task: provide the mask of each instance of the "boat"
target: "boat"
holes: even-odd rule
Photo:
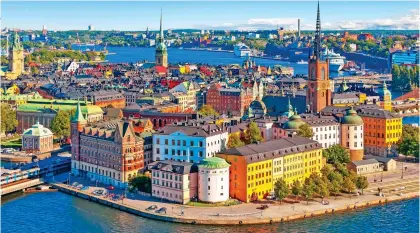
[[[298,64],[308,64],[308,62],[303,60],[301,60],[296,63]]]
[[[335,53],[332,48],[330,51],[327,46],[321,55],[321,59],[326,60],[328,59],[329,61],[329,71],[332,72],[337,72],[342,70],[345,64],[345,61],[346,57],[342,56],[338,53]]]
[[[44,192],[55,192],[59,190],[57,189],[55,189],[50,186],[43,185],[39,185],[41,186],[38,186],[34,188],[28,188],[24,190],[25,193],[29,193]]]
[[[234,54],[237,56],[242,57],[246,57],[251,56],[251,51],[249,47],[243,43],[239,43],[234,46]]]

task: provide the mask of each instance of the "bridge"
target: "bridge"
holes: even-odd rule
[[[36,178],[34,179],[27,179],[19,180],[15,182],[6,184],[1,186],[0,194],[1,196],[15,192],[23,190],[27,188],[33,187],[44,183],[44,180],[41,178]]]

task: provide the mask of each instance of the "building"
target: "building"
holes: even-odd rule
[[[200,201],[205,202],[221,202],[225,201],[229,199],[229,169],[230,165],[223,159],[216,157],[210,157],[202,160],[198,166],[198,197]]]
[[[95,29],[93,25],[91,23],[88,27],[88,31],[94,31]]]
[[[224,159],[230,164],[230,173],[229,184],[230,196],[245,202],[253,201],[264,198],[271,192],[277,179],[283,179],[288,186],[292,185],[294,181],[298,180],[302,183],[312,173],[319,173],[325,162],[322,156],[322,148],[320,144],[313,140],[296,136],[291,138],[284,138],[255,144],[251,144],[240,147],[228,149],[217,156]]]
[[[166,160],[168,161],[157,161],[149,165],[149,167],[152,173],[152,196],[154,197],[163,199],[178,203],[185,204],[189,202],[192,199],[197,197],[197,172],[198,170],[197,165],[191,163]]]
[[[305,122],[312,128],[313,134],[312,140],[314,140],[320,143],[324,149],[325,149],[337,144],[340,144],[340,124],[335,117],[331,116],[323,116],[319,115],[317,116],[310,114],[302,114],[301,116],[303,121]]]
[[[132,122],[120,120],[105,121],[90,123],[83,117],[82,108],[78,102],[76,111],[71,120],[72,160],[71,170],[72,174],[94,180],[101,183],[113,185],[120,188],[124,188],[128,187],[128,181],[142,171],[144,166],[143,155],[143,140],[135,134]]]
[[[166,68],[168,67],[168,55],[167,50],[164,39],[164,35],[162,25],[162,13],[161,11],[160,24],[160,33],[158,38],[156,38],[156,42],[155,59],[156,66],[160,66]]]
[[[140,136],[144,141],[143,147],[144,161],[144,166],[145,168],[150,164],[153,162],[153,135],[154,131],[145,131],[141,133],[140,132]]]
[[[379,92],[380,100],[381,100],[380,105],[384,110],[388,111],[392,111],[392,97],[391,93],[387,88],[386,82],[384,81],[382,88],[377,92]]]
[[[341,145],[349,150],[350,156],[350,161],[358,161],[363,159],[364,155],[364,123],[362,117],[358,116],[356,111],[352,108],[347,110],[345,115],[341,119]]]
[[[92,100],[93,104],[100,107],[104,107],[121,108],[125,108],[126,106],[126,100],[124,96],[124,95],[119,92],[110,90],[102,90],[98,91],[95,91],[88,94],[87,97]]]
[[[403,129],[402,117],[397,114],[387,111],[380,109],[363,108],[359,110],[359,116],[363,119],[364,125],[364,145],[365,153],[371,155],[383,156],[384,157],[396,156],[398,155],[396,143],[399,141],[402,135],[402,127]]]
[[[373,159],[366,159],[368,160],[353,161],[346,165],[349,170],[353,170],[358,175],[368,174],[371,173],[378,172],[382,170],[380,163],[377,160]]]
[[[197,93],[200,89],[200,88],[197,83],[189,81],[185,81],[180,84],[169,90],[173,102],[174,102],[180,105],[182,113],[183,112],[192,112],[197,110],[197,104],[196,97]]]
[[[219,152],[226,148],[228,137],[228,133],[226,129],[213,124],[200,123],[193,121],[188,122],[181,122],[171,125],[167,125],[153,135],[153,161],[170,160],[183,162],[198,163],[203,159],[215,156]]]
[[[25,72],[24,69],[24,53],[23,55],[24,50],[22,45],[19,39],[19,37],[17,33],[15,33],[13,42],[10,46],[9,53],[9,71],[4,74],[6,78],[6,79],[10,79],[13,80]]]
[[[389,67],[390,71],[392,69],[392,65],[406,65],[411,66],[418,65],[419,63],[419,51],[415,49],[413,50],[408,50],[406,51],[400,50],[393,52],[390,53],[389,58]]]
[[[377,160],[380,164],[381,168],[382,166],[381,171],[383,168],[383,171],[395,171],[397,168],[397,164],[395,160],[394,159],[380,156],[376,156],[366,155],[364,159],[373,159]]]
[[[329,76],[329,67],[328,61],[321,60],[321,28],[320,17],[319,2],[318,4],[317,19],[314,46],[314,51],[313,55],[309,59],[308,71],[307,92],[307,100],[306,102],[310,109],[313,113],[317,113],[327,106],[331,105],[331,96],[332,98]]]
[[[60,110],[66,111],[69,110],[76,110],[78,101],[76,100],[65,100],[35,99],[33,100],[28,100],[26,104],[21,105],[17,107],[16,116],[18,121],[17,132],[22,133],[26,129],[30,127],[37,122],[45,126],[43,127],[51,128],[51,123],[54,118]],[[88,122],[93,122],[98,121],[103,119],[103,113],[102,109],[98,106],[93,105],[89,102],[85,100],[85,101],[81,103],[81,110],[84,117]]]
[[[206,99],[207,103],[205,104],[212,106],[217,112],[221,114],[225,114],[235,116],[242,116],[253,100],[253,93],[249,88],[244,89],[234,88],[222,88],[220,84],[214,84],[208,89]]]
[[[46,128],[38,122],[36,124],[32,125],[32,127],[25,130],[22,135],[22,150],[26,151],[43,153],[45,152],[49,152],[53,150],[53,133],[47,128]]]

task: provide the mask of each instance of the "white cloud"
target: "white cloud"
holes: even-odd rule
[[[355,30],[378,29],[406,29],[417,30],[420,24],[419,21],[420,17],[419,10],[415,9],[416,10],[411,10],[405,15],[398,18],[391,18],[368,20],[363,21],[361,20],[353,20],[332,22],[323,22],[320,27],[325,30]],[[251,18],[245,23],[241,24],[225,23],[218,25],[196,25],[193,27],[197,28],[231,30],[272,30],[277,28],[277,26],[289,29],[296,30],[298,18]],[[303,20],[301,18],[301,30],[315,30],[315,24],[314,23],[303,24]]]

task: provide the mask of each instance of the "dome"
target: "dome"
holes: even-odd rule
[[[199,168],[218,169],[226,168],[230,167],[230,163],[229,165],[224,159],[217,157],[212,157],[204,159],[203,159],[198,166],[199,166]]]
[[[357,125],[363,125],[363,121],[361,117],[357,115],[357,112],[352,108],[346,111],[346,115],[342,118],[342,124]]]
[[[298,114],[295,114],[289,118],[289,121],[285,122],[283,126],[283,129],[294,130],[298,130],[300,126],[301,126],[307,123],[305,122],[304,122]]]

